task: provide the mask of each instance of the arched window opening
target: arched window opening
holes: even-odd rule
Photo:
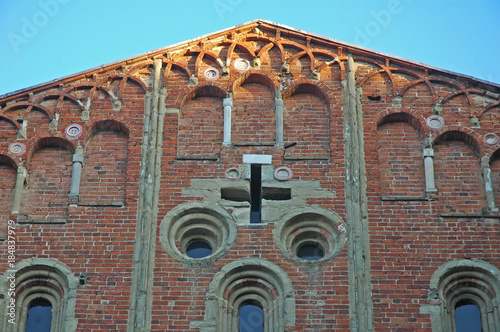
[[[50,332],[51,323],[52,319],[52,304],[47,300],[43,298],[39,298],[34,300],[29,304],[28,308],[26,326],[26,332]]]
[[[12,268],[16,271],[15,285],[12,285],[11,276],[12,272],[7,271],[0,278],[0,290],[4,290],[0,295],[0,306],[3,317],[8,317],[9,310],[15,310],[16,314],[14,327],[7,319],[0,320],[0,331],[33,332],[76,332],[79,320],[75,318],[76,295],[79,280],[67,266],[58,260],[47,258],[30,258],[19,262]],[[10,308],[5,304],[12,298],[8,291],[11,287],[15,289],[15,308]]]
[[[206,241],[202,239],[194,239],[188,243],[185,250],[187,255],[188,256],[192,258],[201,258],[206,257],[212,254],[213,250],[210,244]]]
[[[457,303],[455,307],[455,316],[456,332],[482,332],[481,321],[481,316],[479,306],[469,300],[464,300]]]
[[[264,332],[264,312],[262,308],[256,304],[250,303],[244,303],[239,309],[239,332]]]
[[[295,325],[295,300],[292,285],[285,271],[267,260],[255,258],[247,258],[234,261],[224,266],[215,275],[210,285],[206,298],[206,313],[204,321],[191,321],[191,327],[205,331],[206,330],[221,332],[264,332],[283,331]]]
[[[297,252],[297,256],[302,259],[311,261],[316,260],[322,259],[324,256],[324,251],[321,246],[317,243],[305,243],[298,248]]]
[[[470,332],[495,332],[500,331],[499,309],[500,283],[500,270],[495,266],[487,262],[479,260],[458,259],[442,264],[434,273],[430,282],[429,299],[430,303],[421,307],[421,312],[431,314],[432,332],[444,331],[457,332],[465,331]]]

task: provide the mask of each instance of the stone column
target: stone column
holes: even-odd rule
[[[425,140],[423,153],[424,161],[425,178],[426,184],[426,193],[435,193],[438,191],[435,187],[434,175],[433,164],[433,160],[434,152],[431,144],[430,137]]]
[[[498,208],[495,205],[495,201],[493,188],[491,179],[490,158],[488,157],[483,157],[481,160],[481,171],[485,188],[486,193],[487,205],[487,209],[491,212],[498,212]]]
[[[73,162],[71,186],[69,196],[73,196],[76,197],[77,201],[79,200],[79,191],[81,176],[83,160],[83,152],[81,147],[78,147],[73,156]]]
[[[24,185],[27,177],[27,172],[25,168],[21,166],[19,166],[17,170],[17,175],[15,187],[14,199],[11,214],[19,214],[20,207],[23,189],[24,189]]]
[[[231,144],[231,117],[233,102],[232,97],[230,94],[228,98],[223,99],[224,113],[224,131],[223,135],[224,135],[222,144],[225,146],[230,146]]]

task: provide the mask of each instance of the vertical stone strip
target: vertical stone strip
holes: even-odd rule
[[[494,212],[498,212],[498,208],[495,205],[495,200],[491,177],[490,158],[485,156],[481,160],[481,171],[485,188],[487,203],[487,208],[490,213]]]
[[[131,296],[127,330],[137,332],[149,331],[151,327],[152,307],[152,293],[155,250],[156,224],[158,213],[158,194],[160,185],[163,124],[166,93],[165,89],[161,89],[161,83],[160,76],[162,65],[161,59],[153,59],[153,93],[146,93],[145,108],[145,115],[140,176],[136,234],[135,242]]]
[[[347,80],[342,82],[344,111],[345,173],[346,216],[348,229],[349,288],[350,294],[350,309],[351,331],[358,332],[367,332],[374,331],[373,322],[373,313],[370,262],[370,250],[367,209],[366,176],[361,99],[361,89],[356,90],[355,66],[352,56],[349,54],[347,64]]]
[[[222,144],[225,146],[230,146],[231,144],[231,121],[233,101],[231,94],[227,98],[223,99],[224,115],[224,125],[223,129],[224,129],[223,135],[224,135]]]
[[[284,144],[283,131],[283,107],[284,103],[282,97],[281,91],[278,89],[276,89],[275,105],[276,107],[276,140],[275,145],[278,146],[283,146]]]
[[[14,199],[12,208],[11,213],[12,214],[18,215],[19,213],[22,195],[26,178],[27,176],[27,172],[25,168],[21,166],[19,166],[17,170],[17,175],[15,187]]]

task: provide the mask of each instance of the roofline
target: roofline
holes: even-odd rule
[[[341,45],[356,50],[369,53],[425,68],[442,73],[476,81],[488,85],[500,88],[500,84],[471,76],[435,67],[407,59],[349,43],[302,30],[278,23],[259,18],[227,28],[184,41],[156,49],[133,56],[101,65],[82,71],[50,80],[42,83],[37,84],[0,95],[0,100],[25,93],[29,91],[48,86],[82,76],[87,76],[91,73],[132,61],[137,61],[143,58],[147,58],[152,55],[159,53],[201,40],[212,36],[222,34],[228,31],[249,26],[253,24],[266,24],[301,34],[304,34],[328,42]]]

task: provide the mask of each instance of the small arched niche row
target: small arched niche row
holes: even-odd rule
[[[434,143],[434,162],[435,182],[438,193],[439,214],[460,213],[482,213],[482,209],[487,206],[485,189],[483,180],[481,175],[479,151],[479,143],[470,135],[462,131],[446,131],[437,137]]]
[[[227,211],[219,207],[209,203],[195,202],[188,202],[177,206],[166,214],[160,225],[160,240],[167,253],[171,256],[183,262],[196,265],[197,264],[211,262],[225,253],[234,243],[236,239],[237,227],[234,219]]]
[[[225,97],[225,92],[219,88],[210,85],[200,87],[193,91],[187,96],[187,100],[181,107],[179,118],[177,149],[177,156],[183,158],[216,157],[220,150],[223,141],[224,115],[223,100]]]
[[[7,225],[11,212],[15,191],[15,187],[17,175],[17,171],[15,163],[9,156],[0,155],[0,239],[5,239],[7,235]]]
[[[83,205],[119,206],[124,205],[126,195],[127,173],[129,131],[122,123],[112,120],[99,121],[90,128],[90,138],[87,142],[85,148],[82,176],[80,184],[80,204]]]
[[[495,332],[500,331],[500,315],[499,310],[500,300],[500,270],[486,261],[461,259],[445,263],[437,269],[431,278],[429,296],[429,305],[422,307],[421,313],[431,313],[432,331],[436,332],[447,331],[454,332],[469,331]]]
[[[0,331],[11,332],[42,331],[41,326],[45,327],[44,331],[59,332],[71,332],[77,330],[77,320],[74,315],[76,300],[76,291],[78,284],[78,280],[67,266],[55,259],[43,258],[30,258],[17,263],[14,269],[15,273],[15,282],[12,276],[13,271],[6,271],[0,280],[0,289],[3,296],[0,300],[0,307],[3,311],[0,326]],[[15,289],[15,308],[9,307],[10,299],[9,290],[13,285]],[[9,313],[15,309],[15,325],[8,321],[13,317]],[[33,329],[33,320],[36,316],[40,321],[37,328]]]
[[[265,332],[279,332],[295,325],[295,302],[294,293],[291,282],[286,272],[276,265],[264,259],[254,258],[244,258],[232,262],[222,267],[212,280],[206,299],[205,320],[191,322],[191,328],[199,328],[205,331],[230,332],[237,331],[243,331],[249,327],[259,329]],[[242,311],[253,311],[246,314]]]
[[[412,115],[405,112],[399,112],[387,115],[381,119],[377,125],[377,149],[379,162],[381,195],[388,197],[398,197],[415,196],[419,197],[425,195],[425,176],[423,164],[423,141],[421,133],[422,131],[420,124]]]
[[[71,186],[72,162],[74,151],[74,146],[68,141],[62,138],[56,137],[49,137],[41,139],[34,145],[29,153],[30,156],[27,163],[28,179],[21,201],[21,209],[18,218],[18,222],[65,223],[68,216],[68,195]]]

